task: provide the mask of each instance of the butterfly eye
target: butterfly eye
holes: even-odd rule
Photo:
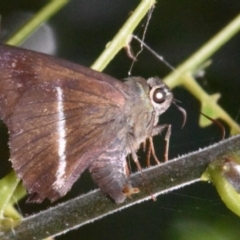
[[[153,93],[153,101],[156,103],[160,104],[164,102],[165,102],[166,98],[166,93],[165,89],[161,88],[156,88]]]

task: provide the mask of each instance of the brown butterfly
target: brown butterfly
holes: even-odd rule
[[[126,155],[131,154],[136,161],[136,152],[141,143],[162,131],[165,125],[157,125],[159,115],[166,111],[173,99],[173,95],[167,86],[158,78],[149,78],[147,81],[141,77],[131,77],[121,81],[107,75],[73,63],[40,53],[9,46],[0,46],[0,116],[9,129],[9,135],[10,159],[14,169],[28,191],[32,196],[30,200],[40,202],[47,198],[53,201],[66,194],[85,169],[89,169],[93,180],[97,183],[101,190],[109,195],[118,203],[124,202],[126,195],[125,188],[131,188],[126,169]]]

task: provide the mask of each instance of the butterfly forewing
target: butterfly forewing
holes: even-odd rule
[[[12,165],[30,193],[35,193],[33,200],[38,201],[48,198],[53,201],[66,193],[84,170],[116,139],[116,134],[123,127],[115,121],[116,117],[121,118],[120,112],[125,106],[125,96],[128,92],[128,86],[108,76],[69,62],[38,53],[11,47],[0,46],[0,116],[9,128],[10,138],[9,142]]]

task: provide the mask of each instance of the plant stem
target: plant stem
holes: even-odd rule
[[[165,78],[164,79],[165,83],[170,87],[173,88],[178,85],[184,84],[185,79],[183,77],[184,74],[192,72],[197,69],[198,66],[202,64],[215,52],[229,40],[239,31],[240,31],[240,14],[224,28],[215,36],[210,40],[201,48],[195,53],[191,56],[174,71]]]
[[[113,213],[150,199],[149,189],[156,196],[193,183],[200,180],[201,175],[205,170],[209,163],[217,159],[220,159],[240,151],[240,136],[236,136],[204,149],[200,151],[194,152],[179,158],[160,165],[143,170],[143,173],[137,172],[131,176],[131,180],[134,187],[138,187],[140,189],[140,193],[133,195],[123,203],[118,205],[113,202],[98,190],[96,190],[63,203],[32,216],[26,218],[22,220],[21,224],[14,228],[14,232],[10,231],[1,237],[2,240],[11,239],[19,240],[24,239],[41,239],[51,235],[56,236],[75,228],[79,227],[104,217]],[[148,180],[150,184],[145,183],[142,173]]]
[[[139,23],[146,14],[150,8],[154,6],[155,0],[142,0],[141,2],[128,19],[119,31],[115,36],[112,41],[107,44],[106,48],[99,57],[93,64],[91,68],[96,70],[98,71],[102,71],[118,52],[126,45],[134,30]]]

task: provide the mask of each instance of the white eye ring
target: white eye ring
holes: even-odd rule
[[[166,92],[164,88],[155,88],[157,89],[153,89],[153,91],[152,98],[155,103],[161,104],[161,103],[165,102],[166,98]]]

